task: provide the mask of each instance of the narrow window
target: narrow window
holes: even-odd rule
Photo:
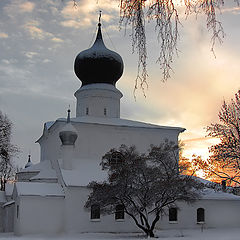
[[[107,114],[107,110],[108,109],[104,108],[104,116],[108,115]]]
[[[205,222],[205,212],[204,208],[198,208],[197,211],[197,223],[201,223]]]
[[[19,218],[19,205],[17,205],[17,210],[16,208],[17,214],[17,218]]]
[[[120,204],[119,203],[116,207],[115,216],[115,220],[124,219],[124,206]]]
[[[86,111],[86,115],[89,115],[89,108],[87,106]]]
[[[91,219],[100,219],[100,206],[97,204],[95,204],[91,206]]]
[[[169,222],[177,222],[177,208],[169,208]]]

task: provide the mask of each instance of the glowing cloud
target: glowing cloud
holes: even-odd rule
[[[42,39],[40,40],[47,38],[45,37],[50,37],[53,35],[50,33],[45,31],[39,27],[39,22],[37,21],[31,21],[29,22],[24,25],[24,29],[30,34],[33,39]]]
[[[51,39],[51,41],[59,43],[60,43],[64,41],[60,38],[54,37]]]
[[[19,11],[24,13],[25,12],[32,12],[35,6],[35,4],[31,2],[25,2],[23,3],[19,3],[18,8],[19,6]]]
[[[100,10],[104,9],[103,16],[104,21],[107,22],[118,15],[112,13],[116,13],[118,10],[119,12],[118,2],[109,0],[104,1],[100,1],[97,3],[94,1],[82,0],[84,1],[79,1],[78,6],[74,7],[72,2],[68,2],[61,12],[62,15],[65,20],[61,22],[61,25],[67,27],[79,28],[82,27],[87,27],[91,25],[96,23],[97,19],[97,15],[99,11]]]
[[[3,32],[0,32],[0,38],[8,38],[8,34]]]

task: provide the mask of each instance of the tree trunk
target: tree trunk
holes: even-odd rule
[[[154,238],[155,236],[152,230],[150,229],[146,230],[145,232],[148,238],[149,237]]]
[[[5,178],[2,177],[0,181],[0,186],[1,184],[0,189],[0,191],[5,191],[5,188],[6,182]]]

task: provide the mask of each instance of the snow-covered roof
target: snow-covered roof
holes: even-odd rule
[[[98,117],[84,116],[80,116],[82,117],[72,118],[71,117],[71,122],[82,123],[96,124],[107,125],[131,127],[144,128],[155,128],[160,129],[177,130],[181,132],[182,132],[186,129],[178,127],[162,126],[154,124],[147,123],[131,120],[119,118],[108,118]],[[64,118],[60,118],[56,120],[59,121],[66,121],[66,119]]]
[[[71,117],[71,122],[80,123],[96,124],[107,125],[131,127],[144,128],[155,128],[160,129],[177,130],[181,132],[185,131],[185,128],[178,127],[164,126],[148,123],[120,118],[108,118],[98,117],[84,116],[80,116],[82,117],[72,118]],[[55,122],[59,121],[62,122],[66,122],[66,118],[60,118],[55,121],[46,122],[45,125],[46,128],[49,129],[53,126]]]
[[[42,169],[44,170],[40,170],[40,172],[36,175],[29,179],[31,180],[46,179],[57,179],[56,171],[52,169]]]
[[[200,191],[201,199],[212,200],[239,200],[240,202],[240,196],[232,194],[232,193],[225,192],[221,189],[221,185],[210,181],[205,179],[200,178],[195,176],[190,176],[194,179],[199,182],[204,184],[206,186]],[[217,188],[216,185],[219,185]]]
[[[38,172],[45,169],[49,169],[53,168],[51,166],[51,162],[48,160],[44,160],[46,161],[42,161],[27,168],[21,170],[20,172]]]
[[[201,199],[214,200],[236,200],[240,201],[240,196],[232,194],[233,193],[229,193],[221,191],[217,191],[213,189],[209,188],[204,188],[201,192]]]
[[[54,121],[48,121],[50,122],[46,122],[44,125],[45,128],[48,129],[56,122]]]
[[[18,195],[21,196],[52,196],[64,197],[64,193],[63,189],[60,184],[55,183],[51,183],[27,182],[17,182],[15,185],[17,192]]]
[[[71,122],[74,123],[96,124],[101,125],[117,126],[122,127],[141,128],[154,129],[158,129],[175,130],[179,132],[183,132],[186,130],[185,128],[168,126],[163,126],[155,124],[148,123],[120,118],[112,118],[100,117],[84,116],[80,116],[82,117],[71,118]],[[44,127],[47,131],[48,130],[57,122],[65,122],[68,120],[65,118],[60,118],[55,121],[50,121],[45,123]],[[42,139],[43,135],[36,141],[36,143],[40,141]]]
[[[86,186],[92,181],[96,181],[100,182],[106,180],[107,180],[107,172],[102,170],[99,164],[96,164],[96,161],[90,161],[86,159],[86,160],[81,159],[81,163],[79,169],[74,168],[74,170],[65,170],[61,169],[62,176],[64,183],[65,181],[66,186]]]

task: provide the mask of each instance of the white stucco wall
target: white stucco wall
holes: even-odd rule
[[[156,226],[157,229],[170,229],[191,228],[201,228],[201,224],[197,224],[197,208],[205,208],[205,222],[203,226],[205,228],[219,228],[236,227],[240,227],[240,216],[239,212],[240,206],[240,201],[232,200],[209,200],[203,199],[197,201],[192,204],[189,204],[182,202],[177,203],[178,208],[178,221],[175,223],[170,223],[168,215],[168,208],[166,211],[167,215],[163,215],[159,221]]]
[[[90,209],[89,211],[84,208],[84,206],[87,200],[88,196],[90,192],[86,187],[68,187],[65,192],[65,231],[68,232],[138,232],[140,231],[135,225],[133,221],[125,214],[125,221],[116,221],[114,214],[110,215],[101,215],[100,221],[91,221],[90,216]]]
[[[82,87],[78,90],[74,94],[77,99],[76,114],[77,117],[82,116],[86,116],[86,115],[98,117],[108,117],[119,118],[120,116],[120,98],[122,97],[122,93],[116,88],[113,85],[109,84],[91,84]],[[86,114],[86,110],[88,107],[88,114]],[[104,108],[106,111],[106,116],[104,113]]]
[[[46,234],[59,233],[63,231],[63,198],[59,197],[23,196],[19,196],[16,201],[15,206],[15,214],[14,227],[14,231],[16,235],[30,234],[35,234],[42,233]],[[17,218],[17,206],[19,206],[19,213]]]
[[[158,145],[158,144],[166,139],[166,138],[177,143],[178,139],[179,130],[174,129],[154,128],[145,128],[135,127],[119,126],[105,125],[89,123],[78,123],[72,122],[72,125],[77,129],[78,137],[75,143],[75,146],[73,154],[73,159],[78,159],[80,165],[81,159],[87,159],[96,161],[97,159],[101,160],[102,156],[112,148],[118,148],[122,143],[128,146],[135,145],[139,152],[146,152],[149,148],[150,144]],[[59,133],[63,127],[65,123],[63,122],[57,122],[50,129],[47,137],[43,137],[40,142],[41,148],[42,148],[41,155],[41,160],[45,160],[47,159],[53,161],[57,159],[61,158],[61,142],[59,138]],[[73,165],[77,163],[73,163]]]
[[[13,232],[14,230],[14,216],[15,204],[13,203],[8,205],[3,208],[4,212],[4,218],[3,216],[4,221],[3,230],[5,232]]]

